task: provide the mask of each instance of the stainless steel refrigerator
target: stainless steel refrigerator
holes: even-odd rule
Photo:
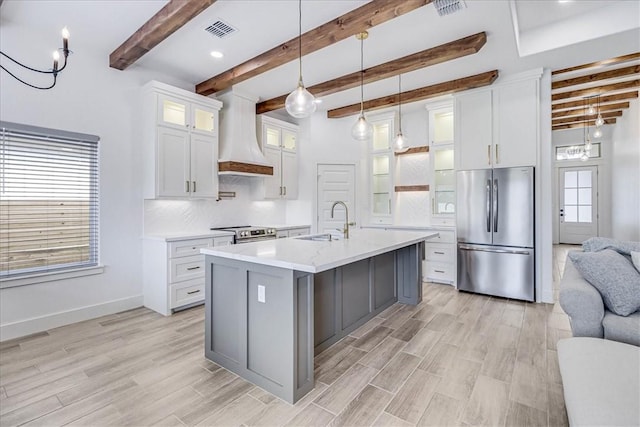
[[[517,167],[496,169],[457,171],[457,253],[458,257],[457,272],[457,286],[459,290],[530,301],[535,301],[534,212],[534,167]]]

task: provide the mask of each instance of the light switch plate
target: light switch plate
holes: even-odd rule
[[[266,290],[264,285],[258,285],[258,302],[262,303],[266,303]]]

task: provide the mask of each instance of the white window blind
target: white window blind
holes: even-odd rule
[[[59,272],[98,265],[98,145],[99,137],[95,136],[0,121],[0,281],[37,273]]]

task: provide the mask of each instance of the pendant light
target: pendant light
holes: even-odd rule
[[[403,135],[402,128],[402,113],[401,106],[402,108],[401,95],[401,74],[399,74],[398,79],[399,83],[398,83],[399,117],[399,129],[393,144],[393,149],[395,153],[401,153],[406,152],[409,148],[407,144],[407,138]]]
[[[600,95],[598,95],[597,106],[597,114],[598,112],[597,118],[595,122],[595,124],[597,128],[601,127],[604,123],[604,120],[601,114],[600,109]]]
[[[592,145],[589,134],[589,123],[588,118],[585,114],[584,119],[584,124],[583,129],[585,132],[583,149],[580,158],[581,161],[586,161],[589,159],[589,155],[591,151]]]
[[[306,118],[315,112],[317,104],[313,95],[305,89],[302,76],[302,61],[301,34],[302,28],[301,21],[302,17],[301,6],[301,0],[299,0],[299,36],[298,40],[299,54],[299,79],[297,88],[287,96],[285,103],[286,111],[292,116],[296,118]]]
[[[352,128],[352,137],[357,140],[362,141],[368,140],[372,135],[373,131],[373,127],[365,118],[363,110],[363,80],[364,76],[363,61],[363,42],[368,36],[368,32],[364,31],[356,35],[356,38],[360,41],[361,82],[360,86],[361,92],[361,107],[360,114],[356,122]]]

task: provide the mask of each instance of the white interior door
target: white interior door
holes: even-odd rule
[[[584,167],[573,167],[559,168],[559,236],[559,243],[579,244],[591,237],[598,236],[597,186],[598,178],[598,171],[597,166],[588,166]]]
[[[318,233],[330,233],[335,234],[339,232],[335,229],[343,229],[345,222],[345,214],[343,206],[336,206],[334,214],[334,218],[331,218],[331,208],[334,202],[339,201],[343,201],[348,207],[350,216],[348,221],[352,222],[355,221],[356,214],[355,197],[355,165],[351,164],[318,164],[317,193],[317,227]]]

